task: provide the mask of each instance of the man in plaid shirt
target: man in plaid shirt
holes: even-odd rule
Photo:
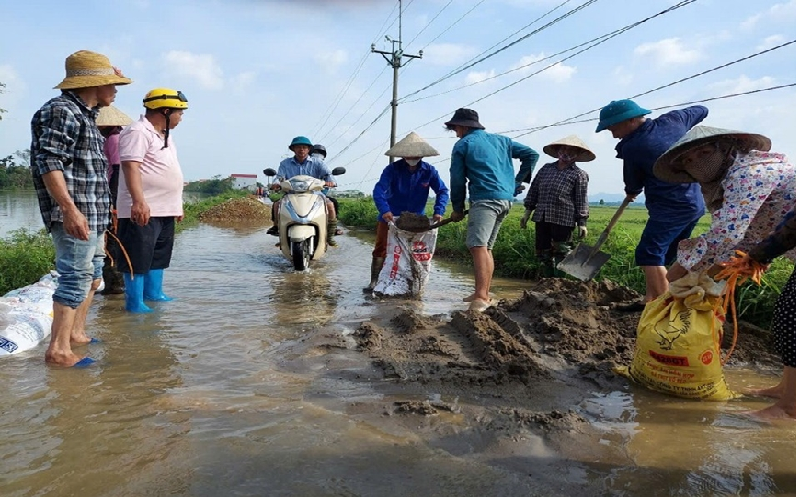
[[[532,182],[530,190],[524,202],[526,212],[521,221],[521,228],[526,228],[528,219],[533,215],[536,231],[535,243],[536,255],[542,263],[544,276],[554,276],[556,263],[562,260],[571,250],[572,229],[577,225],[579,237],[584,238],[587,234],[586,224],[589,214],[587,195],[589,176],[574,163],[594,160],[595,156],[579,138],[572,135],[545,146],[542,151],[558,160],[542,167]]]
[[[34,115],[32,121],[31,168],[43,222],[53,238],[56,254],[56,269],[59,273],[58,286],[53,295],[53,322],[50,344],[44,357],[47,363],[66,367],[87,365],[94,361],[89,357],[79,358],[72,350],[72,344],[85,344],[91,341],[85,332],[86,315],[95,291],[100,286],[104,259],[104,234],[110,219],[110,197],[107,175],[108,164],[103,151],[104,140],[97,129],[96,120],[100,107],[112,105],[117,86],[132,83],[103,55],[88,51],[79,51],[66,58],[66,78],[55,88],[62,90],[62,94],[47,102]]]

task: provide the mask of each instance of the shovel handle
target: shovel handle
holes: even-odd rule
[[[452,220],[450,217],[436,223],[432,223],[429,227],[429,230],[437,228],[452,222]],[[469,213],[469,209],[467,209],[462,212],[465,216]]]
[[[597,242],[594,246],[592,251],[592,255],[597,253],[602,245],[607,239],[611,231],[621,216],[626,207],[628,206],[631,201],[630,197],[625,197],[622,203],[614,214],[606,227],[601,234]]]

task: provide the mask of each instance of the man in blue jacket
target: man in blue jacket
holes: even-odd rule
[[[479,122],[477,111],[461,108],[456,110],[451,120],[445,123],[446,128],[455,132],[458,139],[452,150],[450,174],[451,180],[452,221],[461,221],[464,217],[464,207],[469,183],[470,212],[467,227],[466,244],[474,260],[475,292],[463,300],[471,303],[470,310],[484,311],[492,304],[489,293],[494,267],[492,249],[503,220],[509,212],[513,197],[519,193],[523,182],[529,182],[540,154],[531,148],[513,141],[505,136],[487,133]],[[521,163],[520,171],[515,177],[512,159],[519,159]]]
[[[601,110],[596,133],[606,129],[620,140],[616,147],[617,157],[623,160],[623,176],[626,195],[632,202],[643,190],[649,217],[635,252],[635,263],[641,267],[645,275],[646,286],[645,303],[637,302],[618,309],[626,311],[641,311],[646,303],[655,299],[667,291],[666,267],[676,259],[678,245],[681,240],[689,238],[694,227],[705,211],[703,197],[698,183],[669,183],[654,177],[653,166],[658,158],[693,127],[708,116],[708,108],[701,106],[694,106],[669,112],[654,119],[643,117],[651,112],[639,106],[630,99],[611,102]]]
[[[374,250],[372,254],[371,277],[370,284],[363,288],[363,292],[371,292],[375,286],[386,258],[388,230],[388,222],[393,222],[395,217],[407,212],[424,216],[430,189],[434,191],[436,196],[433,213],[432,222],[437,222],[441,220],[446,209],[449,197],[448,189],[433,166],[422,160],[423,157],[436,156],[440,154],[417,134],[412,132],[387,151],[385,155],[401,158],[386,167],[373,191],[373,199],[379,213]]]

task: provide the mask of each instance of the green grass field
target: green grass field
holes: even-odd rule
[[[634,251],[648,218],[646,208],[631,206],[626,209],[601,250],[612,256],[602,268],[597,278],[605,278],[644,294],[645,289],[643,272],[634,263]],[[540,275],[540,263],[535,256],[533,223],[525,231],[518,226],[525,209],[521,203],[516,203],[503,224],[493,251],[497,276],[533,279]],[[765,275],[762,287],[748,284],[739,289],[737,305],[741,318],[766,328],[770,323],[776,298],[793,270],[793,263],[779,258]],[[466,222],[448,224],[440,228],[438,235],[436,255],[471,265],[471,257],[464,243]],[[371,198],[359,199],[340,199],[340,219],[345,225],[375,229],[377,211]],[[616,211],[617,206],[590,206],[589,233],[584,243],[594,245]],[[710,218],[707,214],[700,220],[692,236],[697,236],[705,232],[710,226]],[[430,216],[433,203],[429,204],[426,212]]]

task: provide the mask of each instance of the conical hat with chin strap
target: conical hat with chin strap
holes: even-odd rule
[[[407,136],[398,142],[384,154],[391,157],[412,158],[417,158],[434,156],[438,156],[439,152],[430,145],[415,132],[410,132]]]
[[[553,142],[543,147],[544,153],[552,157],[558,158],[557,153],[557,148],[561,146],[567,146],[579,149],[579,153],[575,160],[577,162],[589,162],[595,160],[596,156],[580,138],[575,135],[569,135],[569,136]]]

